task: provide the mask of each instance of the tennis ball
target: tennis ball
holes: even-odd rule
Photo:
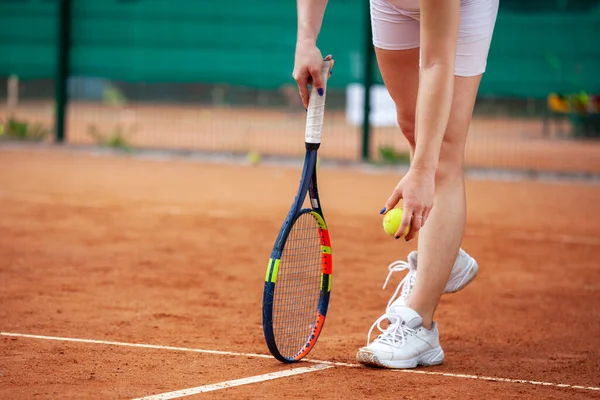
[[[255,151],[250,151],[247,156],[247,158],[251,165],[255,167],[260,163],[261,159],[261,157],[259,153]]]
[[[394,238],[396,233],[400,226],[402,218],[403,212],[402,208],[393,208],[387,212],[384,216],[383,221],[383,227],[386,233]],[[406,230],[405,235],[409,235],[408,234],[410,230],[410,225]]]

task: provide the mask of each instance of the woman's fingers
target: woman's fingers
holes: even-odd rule
[[[412,169],[408,174],[403,177],[388,200],[385,208],[380,212],[383,214],[388,210],[393,209],[402,198],[403,204],[403,209],[402,218],[398,229],[395,234],[395,238],[405,237],[407,241],[416,237],[419,231],[424,225],[433,206],[432,198],[434,193],[433,176],[411,173]]]
[[[402,213],[402,219],[398,230],[395,235],[396,240],[397,239],[407,236],[406,232],[411,227],[411,222],[413,213],[411,208],[405,208]]]
[[[431,211],[431,208],[427,208],[423,214],[423,218],[422,225],[423,227],[424,225],[428,219]]]
[[[410,226],[411,228],[409,234],[405,236],[407,241],[411,240],[416,237],[418,233],[424,226],[430,214],[432,207],[428,207],[422,206],[424,207],[417,207],[416,210],[412,214],[411,224]],[[422,209],[422,212],[417,210]]]
[[[319,96],[323,96],[324,92],[323,83],[323,79],[321,75],[321,69],[322,65],[317,65],[319,66],[314,66],[309,68],[309,72],[311,76],[312,84],[312,85],[316,90]]]
[[[413,213],[410,227],[411,227],[409,234],[404,238],[408,241],[413,239],[413,238],[417,236],[417,234],[422,227],[423,225],[423,215],[414,214]]]
[[[306,77],[301,77],[297,79],[296,78],[297,85],[298,83],[299,92],[301,99],[306,110],[308,107],[309,98],[308,81]]]
[[[388,199],[386,202],[385,206],[380,212],[380,214],[384,214],[388,211],[393,209],[398,203],[402,197],[402,193],[400,189],[396,189]]]
[[[310,54],[297,52],[296,59],[296,64],[293,75],[299,89],[299,93],[306,110],[308,108],[310,97],[310,91],[309,86],[315,89],[319,96],[324,96],[324,84],[321,72],[323,61],[332,61],[333,65],[333,60],[331,55],[329,55],[322,60],[317,48],[314,49],[317,50],[318,58],[311,58]],[[331,68],[328,75],[328,78],[331,73]],[[303,54],[301,56],[297,54]]]
[[[327,55],[324,60],[325,61],[331,61],[331,62],[327,78],[328,79],[330,78],[332,71],[331,73],[334,63],[334,59],[333,61],[332,55]]]

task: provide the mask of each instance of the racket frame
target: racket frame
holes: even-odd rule
[[[314,347],[323,328],[329,304],[332,278],[332,258],[330,237],[321,207],[317,184],[317,153],[320,145],[325,103],[325,95],[320,97],[313,86],[308,108],[305,141],[306,152],[300,185],[295,199],[281,228],[271,254],[267,268],[264,287],[262,316],[265,341],[270,352],[277,360],[287,363],[297,362],[306,356]],[[294,356],[290,357],[283,356],[277,347],[273,325],[273,305],[275,297],[276,284],[279,265],[286,242],[296,220],[305,213],[311,213],[316,220],[321,244],[321,274],[320,295],[315,315],[315,320],[305,343]],[[326,83],[333,61],[324,61],[322,70],[323,82]],[[302,208],[307,195],[310,202],[310,208]]]

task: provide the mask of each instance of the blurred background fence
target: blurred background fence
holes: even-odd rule
[[[97,144],[122,148],[156,148],[244,154],[252,151],[271,156],[296,157],[302,154],[304,112],[291,76],[296,34],[295,2],[277,0],[231,1],[185,0],[0,0],[0,108],[1,138],[57,140],[75,144]],[[500,0],[500,11],[468,141],[467,164],[471,167],[588,173],[600,173],[600,155],[598,99],[600,92],[600,0]],[[330,0],[318,45],[324,54],[333,54],[337,63],[328,90],[328,115],[321,157],[335,160],[408,163],[408,148],[393,119],[393,105],[385,91],[372,53],[367,0]],[[370,118],[364,122],[364,85],[370,87]]]

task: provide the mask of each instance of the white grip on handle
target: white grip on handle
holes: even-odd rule
[[[312,86],[309,101],[306,124],[305,139],[305,143],[310,143],[319,144],[321,141],[321,136],[324,117],[325,107],[326,89],[329,72],[331,68],[331,61],[328,60],[323,62],[321,70],[321,74],[323,85],[323,95],[319,96],[317,89],[314,85]]]

